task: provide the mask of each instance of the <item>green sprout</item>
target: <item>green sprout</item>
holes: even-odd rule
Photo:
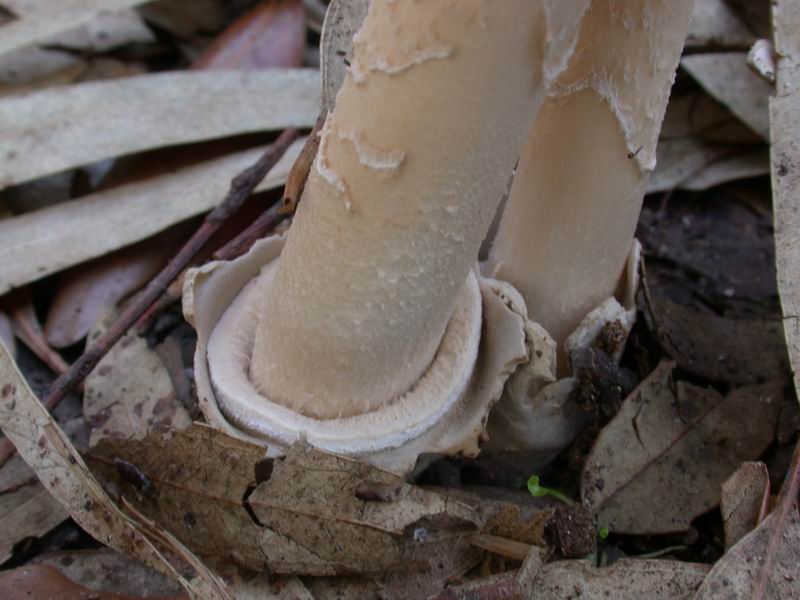
[[[598,529],[598,535],[601,541],[607,539],[610,534],[610,530],[607,526],[603,526]]]
[[[574,501],[558,490],[550,488],[540,485],[540,480],[538,476],[532,475],[527,482],[527,486],[529,491],[533,497],[539,497],[550,496],[570,506],[575,504]]]

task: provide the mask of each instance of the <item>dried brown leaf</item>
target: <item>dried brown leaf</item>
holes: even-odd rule
[[[157,596],[172,596],[180,594],[181,588],[173,581],[137,560],[106,548],[95,550],[62,551],[37,556],[30,561],[35,564],[53,567],[71,580],[92,590],[148,597]]]
[[[693,308],[675,303],[660,294],[654,293],[651,298],[654,315],[656,333],[663,346],[681,368],[710,380],[735,385],[752,384],[759,381],[787,378],[788,369],[782,325],[778,319],[742,319],[721,317],[710,311],[701,312]]]
[[[14,333],[38,358],[57,374],[63,374],[69,367],[64,358],[49,346],[34,309],[33,302],[29,289],[19,289],[4,298],[3,305],[8,308]]]
[[[774,510],[757,528],[742,539],[716,563],[696,595],[694,600],[725,600],[737,598],[746,598],[754,600],[787,600],[800,598],[800,516],[798,509],[798,494],[800,490],[800,444],[797,445],[791,465]]]
[[[122,10],[118,11],[102,11],[79,27],[59,34],[46,40],[46,46],[90,53],[104,53],[129,44],[145,44],[155,42],[155,37],[135,10]]]
[[[195,69],[217,69],[232,68],[252,70],[287,67],[301,67],[306,36],[304,12],[301,0],[283,0],[279,2],[261,2],[241,17],[223,32],[214,42],[191,66]]]
[[[46,40],[55,34],[77,27],[94,19],[101,13],[124,9],[144,3],[147,0],[61,0],[55,4],[49,0],[3,0],[0,5],[14,17],[0,26],[0,55],[30,44]]]
[[[720,53],[704,53],[687,56],[682,59],[681,66],[710,94],[728,107],[740,120],[765,139],[769,139],[769,125],[768,102],[773,90],[771,85],[753,72],[747,64],[747,52],[722,52]]]
[[[0,121],[9,125],[0,141],[0,188],[5,187],[100,160],[160,147],[288,127],[311,127],[315,121],[319,110],[317,71],[308,69],[272,69],[258,72],[222,71],[181,71],[86,83],[55,89],[49,89],[19,97],[14,96],[0,99]]]
[[[772,123],[772,180],[774,209],[776,256],[779,289],[784,320],[784,327],[796,388],[800,390],[800,147],[797,142],[800,138],[800,38],[797,33],[800,28],[800,6],[795,2],[780,0],[772,3],[773,7],[776,53],[778,57],[776,86],[777,92],[770,105],[770,115]]]
[[[19,542],[27,538],[41,536],[48,532],[70,516],[60,504],[34,477],[34,479],[10,491],[0,493],[0,548],[0,563],[4,562],[11,557],[13,547]],[[12,463],[5,465],[4,470]]]
[[[328,7],[320,43],[320,68],[322,83],[322,109],[329,112],[333,109],[338,92],[344,80],[350,60],[353,58],[352,50],[354,34],[359,30],[366,15],[369,4],[369,0],[333,0]]]
[[[156,520],[193,550],[215,564],[237,564],[250,570],[321,575],[380,573],[388,569],[428,571],[434,559],[440,561],[445,552],[462,553],[464,562],[474,561],[476,555],[461,543],[464,532],[475,530],[476,514],[463,504],[408,485],[402,479],[358,462],[301,447],[292,449],[285,460],[265,460],[265,448],[232,438],[209,427],[195,425],[168,438],[152,435],[141,441],[108,440],[95,447],[89,459],[97,472],[120,489],[148,517]],[[380,500],[372,493],[376,488],[397,490],[391,499]]]
[[[623,559],[606,568],[595,568],[588,561],[576,560],[554,562],[543,566],[531,587],[530,600],[562,600],[566,598],[612,598],[616,600],[640,600],[644,598],[657,598],[661,600],[685,600],[700,587],[708,571],[708,565],[677,561],[656,560]]]
[[[227,0],[155,0],[146,3],[138,9],[145,18],[179,37],[186,37],[197,34],[205,34],[217,31],[226,24],[227,18],[225,7]]]
[[[77,584],[53,567],[38,565],[26,565],[0,574],[0,596],[6,600],[21,600],[58,598],[62,600],[85,600],[89,597],[93,600],[136,600],[142,597],[138,594],[130,595],[91,590],[81,585]],[[181,594],[168,597],[162,596],[152,600],[179,600],[187,597]]]
[[[747,27],[724,0],[696,0],[694,10],[689,27],[686,46],[693,49],[732,50],[747,50],[757,38]]]
[[[674,381],[672,377],[673,363],[662,363],[624,402],[617,416],[603,429],[586,461],[581,483],[582,496],[586,506],[596,511],[599,523],[618,533],[651,534],[685,531],[695,517],[715,507],[720,501],[720,486],[742,462],[758,458],[774,439],[777,422],[785,405],[782,383],[772,383],[736,389],[724,398],[714,390]]]
[[[224,583],[204,567],[191,552],[169,535],[124,514],[101,488],[84,463],[81,457],[30,389],[4,346],[0,345],[0,427],[5,435],[17,448],[20,455],[36,472],[45,488],[58,499],[78,524],[89,533],[113,548],[139,558],[150,566],[175,578],[194,597],[206,600],[232,600]],[[154,544],[153,539],[187,562],[194,569],[196,576],[190,580],[179,573]]]
[[[198,164],[167,174],[100,192],[29,214],[0,221],[0,293],[144,239],[174,224],[211,209],[224,197],[231,179],[263,154],[263,148],[256,148]],[[300,140],[290,148],[255,191],[261,191],[281,186],[305,141]]]
[[[759,136],[743,124],[724,106],[703,92],[699,91],[672,98],[668,104],[657,149],[657,165],[648,182],[648,193],[683,189],[699,191],[730,181],[766,174],[769,169],[768,151]]]
[[[177,232],[166,233],[69,270],[60,277],[58,289],[53,297],[44,327],[47,341],[56,348],[63,348],[81,341],[103,314],[117,306],[119,302],[143,286],[162,269],[175,250],[178,241]]]
[[[730,548],[757,526],[761,519],[766,513],[770,495],[770,486],[769,475],[766,465],[760,462],[746,462],[735,473],[723,483],[721,491],[721,510],[725,533],[725,540],[726,548]]]
[[[92,428],[89,442],[92,447],[104,438],[131,439],[141,439],[151,432],[157,431],[162,433],[185,428],[192,424],[189,414],[177,397],[169,373],[155,350],[150,348],[146,340],[130,330],[106,355],[85,380],[83,409],[85,418]],[[110,314],[97,325],[90,334],[90,341],[102,335],[113,322],[116,315]]]
[[[10,319],[5,312],[0,311],[0,340],[9,350],[12,356],[16,354],[16,349],[15,340]]]
[[[414,569],[427,570],[428,564],[417,557],[419,549],[429,545],[445,548],[466,533],[473,533],[479,524],[476,513],[460,502],[411,486],[402,478],[351,459],[322,453],[306,446],[294,445],[284,460],[276,461],[271,476],[257,487],[248,501],[260,523],[293,541],[330,566],[332,574],[364,573]],[[366,485],[394,490],[390,499],[376,498],[364,491]]]

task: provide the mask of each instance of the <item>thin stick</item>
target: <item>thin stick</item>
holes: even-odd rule
[[[237,211],[259,183],[283,155],[299,134],[295,128],[285,129],[256,163],[239,174],[232,181],[230,190],[221,204],[208,214],[202,224],[176,255],[148,285],[135,301],[130,304],[107,331],[75,361],[68,371],[53,382],[42,404],[50,411],[87,376],[107,353],[165,291],[224,222]],[[15,448],[6,438],[0,444],[0,467],[15,453]]]
[[[231,260],[247,252],[254,243],[259,239],[263,237],[283,221],[289,218],[291,214],[273,208],[261,214],[251,225],[235,238],[219,249],[213,255],[214,260]]]

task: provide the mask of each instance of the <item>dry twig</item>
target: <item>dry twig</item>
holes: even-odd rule
[[[48,410],[52,409],[89,374],[117,341],[138,321],[151,305],[159,299],[170,284],[183,270],[224,222],[238,210],[253,190],[280,158],[299,134],[295,128],[285,129],[256,163],[235,177],[228,193],[220,205],[207,215],[203,223],[170,262],[148,285],[135,302],[131,303],[109,329],[76,360],[69,370],[54,381],[43,403]],[[0,467],[16,452],[13,445],[5,438],[0,444]]]

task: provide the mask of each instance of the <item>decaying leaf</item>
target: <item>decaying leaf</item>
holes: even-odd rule
[[[87,458],[94,471],[104,480],[113,482],[144,514],[168,527],[173,534],[206,560],[216,563],[233,562],[255,572],[265,570],[267,562],[261,549],[261,530],[246,510],[244,498],[260,476],[256,469],[264,457],[264,449],[223,435],[205,426],[195,425],[185,430],[175,432],[168,438],[160,434],[153,434],[140,441],[116,440],[107,439],[96,446]]]
[[[353,36],[360,28],[366,16],[369,5],[368,0],[335,0],[329,4],[320,44],[322,91],[322,108],[326,111],[332,111],[339,90],[344,80],[349,62],[352,58]]]
[[[71,580],[92,590],[132,595],[139,597],[171,596],[180,594],[181,588],[173,581],[134,558],[128,557],[109,549],[105,548],[97,550],[63,551],[36,556],[31,562],[35,564],[53,567]]]
[[[766,465],[760,462],[746,462],[733,475],[723,483],[721,491],[721,510],[725,533],[725,547],[729,549],[757,526],[762,517],[766,514],[770,495],[770,486],[769,475]]]
[[[120,10],[144,3],[147,0],[61,0],[55,4],[48,0],[5,0],[0,4],[14,17],[1,25],[0,54],[31,44],[46,40],[57,33],[77,27],[93,19],[102,12]]]
[[[205,34],[217,31],[225,25],[227,18],[224,0],[155,0],[146,3],[137,10],[148,20],[167,30],[181,37],[186,37],[197,34]]]
[[[768,103],[773,90],[771,86],[751,70],[747,64],[747,52],[724,52],[722,53],[702,53],[684,57],[681,62],[681,66],[688,71],[708,93],[727,106],[740,120],[765,139],[769,139],[769,126]]]
[[[146,238],[174,224],[213,208],[224,196],[233,177],[256,161],[263,152],[263,147],[241,152],[188,167],[175,172],[93,194],[26,215],[0,221],[0,294],[19,286]],[[283,184],[291,167],[305,140],[298,140],[290,148],[255,191],[271,189]]]
[[[178,398],[167,370],[156,352],[148,346],[147,341],[132,330],[127,333],[110,351],[86,378],[84,388],[84,415],[91,427],[90,446],[105,438],[130,439],[141,439],[150,432],[157,431],[163,433],[187,427],[192,423],[189,414]],[[89,337],[90,342],[102,335],[117,315],[110,314],[95,326]]]
[[[660,294],[652,294],[652,304],[656,332],[663,346],[680,367],[713,381],[724,382],[736,385],[751,384],[760,381],[785,378],[788,374],[781,321],[773,319],[724,318],[710,311],[702,311],[675,303]]]
[[[721,558],[714,566],[695,597],[695,600],[726,600],[730,598],[749,598],[761,600],[786,600],[800,597],[800,516],[798,512],[798,494],[800,490],[800,444],[798,444],[786,480],[783,485],[775,508],[757,528],[742,539]]]
[[[305,446],[294,446],[283,460],[275,461],[272,475],[257,487],[248,500],[259,522],[307,549],[331,567],[332,574],[381,572],[389,570],[426,570],[429,566],[417,557],[420,549],[430,545],[444,548],[466,533],[475,532],[478,524],[477,514],[464,504],[411,486],[402,478],[351,459],[325,454]]]
[[[15,457],[0,470],[0,529],[0,563],[4,562],[11,556],[13,548],[18,542],[30,537],[39,537],[54,528],[69,516],[59,502],[41,485],[36,477],[23,461]]]
[[[288,127],[310,127],[315,122],[319,108],[319,84],[317,71],[306,69],[272,69],[252,72],[228,71],[191,71],[151,74],[114,80],[92,82],[55,89],[48,89],[21,97],[14,96],[0,99],[0,122],[8,124],[0,143],[0,188],[104,159],[160,147]]]
[[[61,355],[52,349],[47,342],[34,309],[32,296],[29,289],[20,289],[2,299],[2,304],[8,309],[14,334],[45,364],[57,374],[62,374],[68,369],[68,365]]]
[[[122,10],[113,12],[105,11],[99,13],[79,27],[59,34],[46,40],[46,46],[90,53],[103,53],[130,44],[143,44],[155,42],[155,37],[135,10]]]
[[[577,560],[553,562],[543,566],[531,587],[530,600],[563,600],[567,598],[612,598],[616,600],[638,600],[650,598],[682,600],[690,597],[700,586],[708,572],[707,565],[679,561],[623,559],[606,568],[596,568],[586,561]]]
[[[500,488],[472,487],[462,488],[431,488],[432,490],[466,504],[477,512],[483,525],[481,529],[483,533],[532,545],[544,546],[548,543],[545,538],[545,528],[555,513],[558,502],[548,498],[534,498],[530,493]]]
[[[5,435],[17,448],[20,455],[36,472],[45,488],[69,511],[71,517],[87,532],[110,547],[139,558],[152,567],[176,579],[193,597],[205,600],[232,600],[223,582],[206,568],[193,554],[168,534],[123,513],[102,489],[88,469],[78,453],[27,385],[4,346],[0,346],[0,427]],[[196,575],[191,579],[183,576],[154,544],[153,539],[190,564]]]
[[[772,124],[772,179],[774,209],[777,274],[784,322],[784,327],[796,388],[800,390],[800,143],[800,44],[797,33],[800,28],[800,8],[796,3],[780,0],[772,3],[774,19],[775,45],[778,62],[775,98],[771,98],[770,113]]]
[[[35,47],[26,47],[0,56],[0,95],[32,91],[40,87],[46,87],[50,85],[57,85],[71,82],[83,67],[84,63],[81,58],[65,51]]]
[[[68,347],[82,340],[103,314],[117,306],[119,302],[143,286],[162,269],[176,248],[179,232],[174,232],[172,236],[165,232],[163,234],[72,269],[62,274],[59,279],[59,286],[53,297],[44,327],[47,341],[53,346],[59,348]]]
[[[152,434],[142,441],[106,440],[92,451],[89,461],[106,481],[111,481],[150,518],[156,520],[197,553],[216,565],[237,564],[254,571],[327,575],[364,573],[379,574],[388,569],[427,571],[431,560],[440,560],[444,552],[466,552],[466,546],[458,544],[466,533],[474,532],[478,518],[465,504],[407,485],[403,479],[358,462],[303,447],[293,448],[285,459],[265,460],[265,448],[232,438],[206,426],[195,425],[168,438]]]
[[[648,182],[648,193],[683,189],[700,191],[729,181],[766,174],[769,170],[768,150],[758,135],[740,122],[728,109],[702,91],[698,91],[671,99],[668,105],[657,149],[657,167]]]
[[[16,354],[16,349],[14,333],[13,332],[11,322],[8,316],[5,312],[0,311],[0,341],[8,348],[10,353],[12,356]]]
[[[261,2],[231,25],[214,42],[191,66],[195,69],[218,69],[231,68],[251,70],[273,68],[300,67],[302,63],[306,34],[304,13],[301,0],[283,0],[279,2]]]
[[[0,596],[7,600],[19,600],[53,598],[58,598],[62,600],[85,600],[89,597],[93,600],[138,600],[142,597],[137,594],[119,594],[103,591],[94,591],[76,583],[53,567],[38,565],[27,565],[13,570],[0,573]],[[157,598],[153,600],[183,600],[184,595]]]
[[[599,523],[618,533],[651,534],[685,531],[695,517],[713,508],[720,502],[720,486],[742,462],[758,458],[774,439],[777,422],[785,405],[782,382],[738,388],[723,398],[716,390],[673,381],[674,363],[662,363],[624,402],[618,414],[601,432],[586,462],[581,482],[581,492],[585,505],[596,511]]]
[[[755,40],[755,36],[724,0],[696,0],[686,42],[686,46],[693,49],[706,48],[713,50],[747,50]]]

